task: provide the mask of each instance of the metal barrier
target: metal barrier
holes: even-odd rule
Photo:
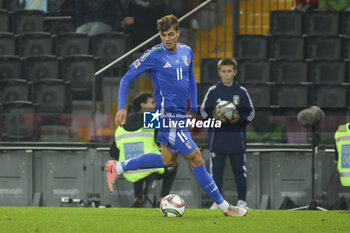
[[[80,200],[70,206],[92,206],[92,202],[102,205],[110,205],[114,207],[129,207],[133,201],[133,185],[121,177],[117,182],[116,190],[110,195],[105,184],[105,175],[104,166],[109,157],[109,147],[95,144],[69,144],[61,145],[46,143],[23,144],[19,143],[2,144],[0,146],[0,197],[0,206],[67,206],[66,200]],[[246,161],[248,184],[247,202],[250,208],[257,209],[278,209],[285,198],[289,197],[297,205],[302,206],[308,203],[311,197],[311,145],[249,145],[247,152],[247,163]],[[316,191],[318,200],[329,206],[336,202],[341,197],[350,198],[350,187],[341,187],[334,162],[334,151],[331,147],[317,154],[317,186]],[[172,189],[172,193],[177,193],[184,197],[189,208],[208,208],[212,202],[199,187],[192,173],[191,169],[184,159],[179,158],[179,169]],[[223,196],[230,202],[235,203],[237,199],[234,177],[227,162],[224,175],[224,187]],[[207,149],[202,149],[203,156],[208,167],[210,153]],[[161,185],[157,185],[149,194],[159,197]]]

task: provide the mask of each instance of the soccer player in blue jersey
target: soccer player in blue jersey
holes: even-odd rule
[[[163,118],[169,118],[176,121],[180,121],[186,119],[188,115],[194,118],[197,111],[197,91],[196,82],[193,69],[193,53],[190,47],[177,42],[180,35],[179,27],[177,19],[174,15],[167,15],[157,21],[157,28],[160,34],[161,44],[155,46],[148,50],[138,59],[131,65],[129,70],[123,77],[120,84],[118,96],[118,111],[115,118],[116,125],[121,127],[126,118],[125,103],[129,84],[143,72],[148,71],[152,80],[153,85],[156,108]],[[157,142],[161,144],[161,154],[148,153],[132,159],[121,162],[113,160],[108,161],[106,165],[106,181],[109,192],[113,192],[113,185],[118,176],[126,171],[151,168],[165,167],[174,165],[179,155],[181,153],[192,168],[195,177],[200,186],[215,202],[226,216],[246,216],[247,210],[232,205],[223,199],[214,181],[207,171],[200,150],[192,139],[188,128],[178,124],[176,127],[165,128],[160,128],[157,137]],[[190,110],[187,114],[188,97],[190,100]]]

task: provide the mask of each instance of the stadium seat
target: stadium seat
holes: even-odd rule
[[[74,32],[76,28],[75,29],[74,20],[71,16],[55,16],[51,17],[47,16],[44,20],[44,31],[48,32],[52,34],[56,34],[56,35],[67,32]]]
[[[208,83],[212,84],[217,82],[221,79],[220,78],[218,75],[218,71],[217,66],[219,59],[217,58],[203,58],[202,60],[201,58],[200,81],[202,83]]]
[[[340,24],[341,22],[340,29],[340,34],[347,35],[345,36],[350,36],[350,12],[348,11],[345,11],[341,12],[341,17]]]
[[[40,10],[16,10],[10,14],[11,16],[11,23],[12,31],[16,34],[34,32],[42,32],[43,28],[44,12]]]
[[[57,56],[63,56],[81,54],[89,54],[89,38],[87,34],[83,33],[67,32],[68,33],[64,33],[57,35],[56,42],[56,52]]]
[[[3,121],[3,116],[2,116],[4,112],[3,111],[3,106],[1,102],[0,105],[0,140],[1,142],[1,137],[3,133],[4,125],[3,127],[4,121],[3,123],[4,119]]]
[[[307,58],[332,60],[341,58],[341,39],[337,36],[311,36],[308,38],[307,47]]]
[[[291,11],[287,10],[289,11],[271,11],[270,16],[270,33],[273,35],[301,35],[303,32],[303,13],[298,11]]]
[[[70,88],[72,92],[73,98],[74,100],[81,99],[91,99],[92,81],[93,83],[94,73],[96,70],[96,63],[94,57],[90,55],[70,55],[72,56],[67,56],[63,58],[60,62],[60,73],[65,81],[70,82]]]
[[[180,36],[178,40],[179,43],[182,43],[187,45],[192,48],[195,48],[196,46],[196,32],[191,28],[189,28],[181,27],[180,30],[181,31]]]
[[[350,83],[350,59],[346,59],[348,60],[345,60],[346,72],[345,77],[345,81],[346,83]]]
[[[198,104],[199,108],[200,106],[204,100],[205,95],[208,91],[209,88],[215,85],[215,83],[199,83],[197,84],[198,94]]]
[[[17,44],[18,50],[18,54],[21,56],[26,56],[45,55],[49,55],[53,54],[52,51],[52,37],[49,33],[43,32],[31,32],[33,33],[28,33],[16,35],[18,39]]]
[[[346,59],[350,59],[350,37],[343,37],[341,38],[342,50],[341,48],[342,52],[342,58]]]
[[[9,11],[14,11],[19,9],[23,9],[24,7],[24,1],[14,0],[3,0],[3,5],[4,3],[5,9],[7,9]]]
[[[236,45],[235,52],[235,57],[239,58],[240,59],[263,59],[268,57],[267,53],[268,49],[268,37],[263,35],[238,35],[237,38],[235,45]]]
[[[288,143],[297,144],[304,144],[308,143],[308,133],[307,135],[308,130],[300,124],[297,120],[297,116],[300,111],[304,109],[305,108],[292,107],[286,108],[288,107],[282,108],[281,107],[276,109],[276,115],[279,122],[286,129],[287,135],[287,141]],[[309,167],[302,168],[299,171],[309,171]],[[304,176],[304,177],[308,177],[302,172],[301,176],[300,175],[300,174],[297,176],[301,177]],[[285,185],[286,188],[290,185],[290,181],[283,185]],[[279,206],[282,201],[282,199],[281,198],[278,203]],[[297,161],[298,166],[303,163],[298,162]],[[282,155],[281,161],[283,161],[285,158],[284,159]],[[289,171],[284,175],[288,175]],[[293,191],[296,188],[292,187]],[[307,199],[302,202],[307,202]],[[300,184],[296,185],[300,187]],[[291,161],[296,158],[293,158]],[[289,164],[289,162],[286,163]],[[312,181],[307,181],[310,182]],[[302,190],[304,189],[303,187]]]
[[[271,44],[270,48],[271,52],[271,57],[278,59],[302,59],[304,58],[305,38],[304,36],[272,36],[271,40]]]
[[[273,87],[273,85],[267,84],[244,84],[243,86],[246,88],[252,101],[253,105],[255,108],[259,108],[270,107],[272,99],[271,100],[272,95],[271,95]]]
[[[2,55],[4,56],[0,56],[0,80],[3,79],[21,79],[21,61],[19,57],[18,56],[8,55]]]
[[[0,80],[0,102],[5,103],[5,102],[22,100],[20,101],[28,101],[29,99],[29,86],[26,81],[27,80],[19,79],[9,79],[7,80]]]
[[[32,56],[23,58],[22,65],[23,63],[23,77],[24,77],[28,80],[32,81],[36,81],[44,79],[60,79],[59,72],[59,63],[57,57],[52,55],[43,55],[39,56]]]
[[[334,85],[328,84],[330,85],[324,84],[319,84],[314,86],[317,91],[314,94],[315,101],[315,105],[316,105],[322,108],[324,107],[327,108],[343,108],[347,107],[347,101],[349,96],[347,94],[347,87],[343,85],[335,84]]]
[[[334,36],[339,34],[339,24],[338,26],[339,18],[339,13],[334,11],[311,11],[306,13],[305,18],[305,33],[309,35],[334,35]]]
[[[276,92],[273,98],[277,100],[276,104],[280,107],[285,108],[291,107],[296,108],[300,108],[307,107],[309,104],[309,85],[295,84],[278,84],[276,87]]]
[[[47,3],[47,10],[50,15],[55,15],[53,16],[60,15],[61,15],[60,8],[61,10],[62,4],[65,2],[69,2],[66,0],[48,0]]]
[[[175,15],[175,16],[179,18],[186,14],[190,9],[191,11],[189,3],[187,0],[178,0],[176,1],[167,1],[167,9],[171,9],[171,13]]]
[[[55,15],[64,16],[68,16],[75,17],[75,1],[65,0],[50,0],[48,3],[48,8],[51,13],[52,7],[52,5],[56,5],[54,6],[57,7],[53,13]]]
[[[290,84],[294,83],[309,82],[308,76],[309,74],[309,62],[308,62],[304,60],[293,60],[281,59],[274,62],[273,63],[273,80],[281,84],[286,83],[284,84],[290,83]]]
[[[266,59],[240,59],[236,62],[238,62],[238,69],[237,80],[241,83],[263,83],[270,82],[271,80],[271,64],[270,60]]]
[[[115,32],[111,32],[109,33],[105,33],[97,35],[91,37],[91,42],[92,54],[97,57],[98,57],[101,63],[103,64],[107,64],[116,59],[125,53],[126,53],[129,47],[128,44],[128,38],[122,33]]]
[[[207,7],[200,11],[199,10],[198,17],[198,29],[202,31],[210,31],[213,27],[218,26],[218,22],[220,22],[219,18],[217,17],[220,17],[218,10],[215,12],[214,8]],[[219,9],[218,7],[217,9]]]
[[[317,60],[312,62],[311,76],[314,83],[317,84],[327,83],[340,84],[344,82],[345,82],[346,66],[346,64],[344,60]]]
[[[56,79],[45,79],[33,83],[33,96],[32,100],[34,104],[37,104],[37,112],[44,115],[59,115],[64,113],[68,113],[70,111],[71,99],[69,88],[67,83],[62,80]]]
[[[1,137],[4,141],[32,141],[36,139],[36,135],[38,127],[37,127],[35,115],[35,106],[32,102],[26,101],[14,101],[8,102],[3,104],[3,115],[2,113],[3,121],[3,129]]]
[[[15,39],[13,34],[12,33],[2,32],[0,34],[0,55],[15,55]]]
[[[0,32],[8,32],[8,24],[9,26],[8,18],[8,14],[6,10],[0,9]]]

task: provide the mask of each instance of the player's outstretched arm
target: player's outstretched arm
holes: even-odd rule
[[[127,117],[126,110],[124,109],[120,109],[116,114],[115,118],[115,122],[116,126],[121,126],[121,128],[123,124],[126,120],[126,115]]]

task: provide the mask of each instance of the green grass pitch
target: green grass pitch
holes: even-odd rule
[[[250,210],[246,217],[226,217],[218,210],[196,209],[187,209],[183,217],[175,218],[169,218],[163,217],[158,209],[103,208],[31,207],[0,207],[0,233],[23,232],[43,232],[47,233],[54,232],[65,233],[92,232],[96,233],[103,232],[117,232],[126,233],[130,232],[145,233],[159,233],[174,232],[179,233],[214,232],[227,233],[231,232],[240,233],[305,233],[322,232],[329,233],[336,232],[343,233],[350,232],[350,211],[298,211],[276,210]]]

